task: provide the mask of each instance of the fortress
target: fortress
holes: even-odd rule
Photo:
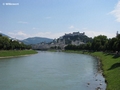
[[[66,34],[63,36],[78,36],[85,35],[85,32],[81,33],[77,32],[73,32],[73,33]]]

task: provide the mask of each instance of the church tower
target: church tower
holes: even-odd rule
[[[118,32],[117,30],[116,37],[117,37],[119,33]]]

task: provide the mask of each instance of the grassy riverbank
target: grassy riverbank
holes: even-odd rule
[[[116,57],[113,55],[105,53],[99,52],[93,52],[95,53],[90,53],[93,55],[99,57],[100,61],[101,59],[102,64],[102,68],[104,72],[104,75],[106,79],[107,83],[107,90],[120,90],[120,57]]]
[[[99,58],[102,64],[103,74],[106,80],[107,84],[107,89],[105,90],[120,90],[120,57],[117,57],[111,54],[100,52],[94,52],[92,53],[84,52],[84,54],[89,54],[95,56]],[[64,51],[67,52],[78,53],[82,53],[82,51]]]
[[[38,53],[36,51],[32,50],[1,50],[0,53],[0,58],[7,57],[11,57],[14,56],[12,57],[17,56],[26,55]]]

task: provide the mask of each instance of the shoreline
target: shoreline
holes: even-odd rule
[[[30,56],[35,54],[26,54],[28,55],[24,55],[12,56],[0,57],[0,59],[8,58],[12,58],[25,56]]]
[[[105,79],[106,86],[106,90],[120,90],[120,83],[119,85],[120,81],[120,77],[119,79],[120,74],[119,70],[120,72],[120,56],[118,57],[117,57],[113,54],[108,53],[110,52],[89,52],[85,51],[87,52],[80,51],[66,50],[68,51],[63,51],[66,52],[71,53],[69,52],[73,53],[84,54],[92,56],[96,58],[99,62],[98,64],[101,64],[99,66],[102,71],[102,75]]]
[[[100,73],[103,77],[105,80],[104,79],[104,83],[106,84],[106,86],[105,90],[106,90],[107,86],[106,78],[105,78],[104,71],[102,67],[102,63],[99,57],[98,56],[94,56],[98,61],[97,65],[98,67],[98,72],[96,73]],[[96,89],[99,90],[101,90],[101,88]],[[92,56],[92,55],[91,54],[91,56]]]
[[[20,50],[16,51],[12,50],[11,51],[3,50],[4,51],[0,51],[1,57],[0,55],[0,59],[7,58],[12,58],[16,57],[27,56],[32,55],[37,53],[37,51],[31,50],[25,50],[21,51],[23,50],[18,51]]]
[[[105,78],[104,71],[102,67],[102,63],[99,56],[96,56],[89,53],[85,53],[84,51],[84,53],[80,51],[64,51],[62,52],[71,53],[75,53],[80,54],[89,55],[95,58],[96,58],[97,61],[97,74],[95,73],[95,77],[96,77],[98,73],[99,75],[100,73],[105,80],[104,79],[104,83],[106,84],[105,90],[106,90],[107,86],[106,78]],[[104,90],[102,88],[98,86],[98,87],[94,89],[96,90]],[[102,85],[101,82],[100,85]],[[96,80],[98,80],[97,78]]]

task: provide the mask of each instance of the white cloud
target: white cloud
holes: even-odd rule
[[[24,24],[28,24],[28,22],[23,21],[19,21],[16,23]]]
[[[67,27],[73,31],[74,28],[74,31],[79,31],[80,29],[75,27],[72,25],[69,27]]]
[[[89,36],[87,37],[92,37],[92,38],[99,35],[104,35],[108,37],[109,38],[115,37],[115,34],[106,32],[96,31],[85,30],[82,32],[85,32],[85,35]]]
[[[9,32],[8,35],[13,38],[15,38],[21,40],[31,37],[43,37],[50,38],[55,39],[53,38],[58,38],[66,33],[63,32],[59,33],[47,32],[40,32],[33,34],[27,34],[22,31],[17,31],[19,32]]]
[[[119,22],[120,22],[120,1],[118,1],[117,5],[116,5],[114,10],[109,13],[112,14],[116,17],[116,21]]]
[[[13,38],[20,39],[21,40],[26,38],[30,36],[30,35],[23,33],[25,32],[19,31],[17,32],[9,32],[8,35]]]
[[[66,34],[70,33],[77,32],[79,31],[72,30],[71,31],[65,32],[37,32],[33,34],[34,33],[30,34],[27,34],[22,31],[14,32],[9,32],[8,35],[13,38],[15,38],[21,40],[25,39],[29,37],[43,37],[55,39],[53,38],[59,38],[61,36],[65,35],[66,32]],[[98,31],[94,31],[86,29],[80,29],[82,30],[78,32],[81,32],[79,33],[85,32],[85,36],[86,35],[89,37],[94,37],[100,35],[105,35],[109,38],[115,37],[116,32],[115,34],[106,32]]]
[[[74,29],[75,28],[72,24],[69,28],[70,29]]]
[[[32,27],[34,28],[31,29],[36,30],[40,29],[38,28]]]
[[[57,33],[49,32],[39,32],[31,36],[45,37],[55,39],[53,38],[58,38],[63,35],[64,35],[64,32]]]

